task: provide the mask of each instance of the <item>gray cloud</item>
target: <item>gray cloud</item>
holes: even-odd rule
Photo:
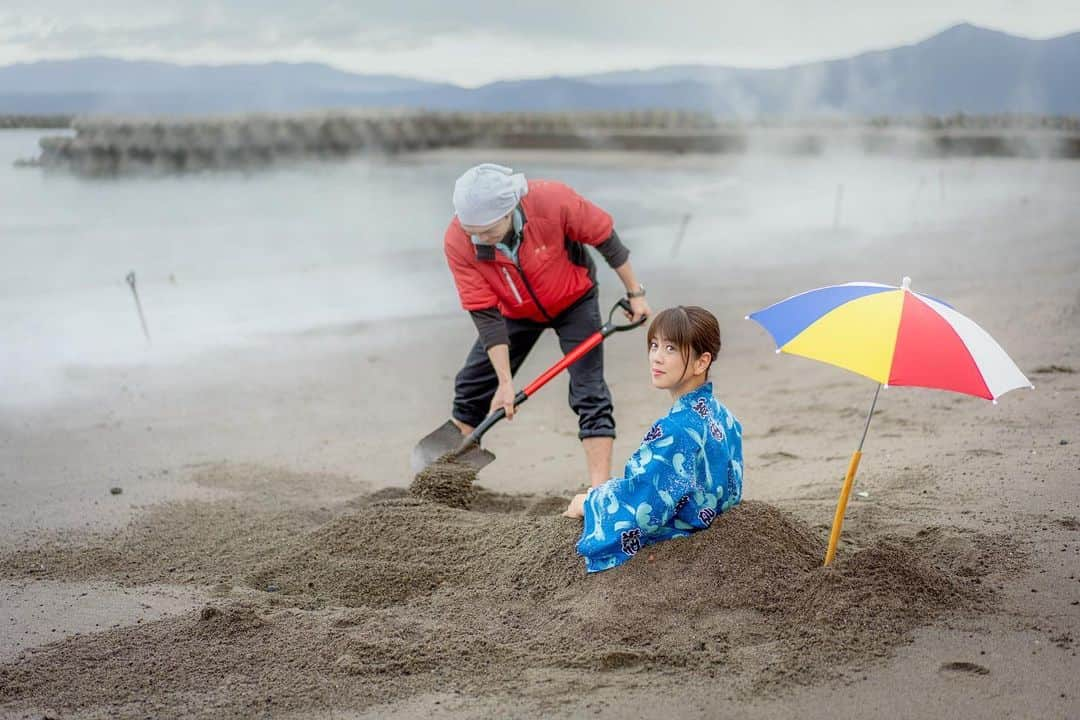
[[[32,20],[0,16],[0,37],[6,43],[20,45],[34,51],[81,52],[107,51],[111,48],[144,48],[171,51],[193,48],[218,47],[231,50],[248,49],[269,52],[306,43],[333,49],[352,48],[359,44],[368,49],[397,50],[423,44],[432,33],[417,26],[375,20],[356,10],[330,6],[315,13],[288,6],[255,8],[239,2],[222,9],[213,3],[196,3],[148,18],[140,4],[112,1],[107,7],[108,13],[90,19],[80,13],[68,15],[60,11],[61,2],[49,2],[51,14],[30,15]],[[41,11],[27,10],[28,14]]]
[[[6,0],[0,12],[0,63],[49,57],[94,54],[134,55],[192,62],[245,58],[255,60],[305,57],[348,66],[385,56],[385,70],[439,77],[440,73],[482,75],[493,59],[474,55],[499,52],[498,62],[512,74],[533,67],[538,75],[581,65],[581,73],[616,65],[641,66],[663,62],[724,62],[764,66],[843,55],[871,48],[891,46],[920,39],[955,22],[967,20],[1021,34],[1044,36],[1064,33],[1080,27],[1080,4],[1072,0],[911,0],[903,4],[878,0],[835,0],[809,3],[798,0],[729,0],[723,3],[643,0],[597,0],[516,4],[504,0],[377,2],[300,3],[295,0],[200,0],[147,4],[141,0],[98,0],[91,11],[73,0]],[[497,75],[498,68],[488,67],[487,73]]]

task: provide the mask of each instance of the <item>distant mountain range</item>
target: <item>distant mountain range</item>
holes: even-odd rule
[[[1026,113],[1065,115],[1080,114],[1080,32],[1044,40],[1027,39],[962,23],[916,44],[839,59],[775,69],[745,69],[717,66],[676,66],[590,75],[496,82],[473,89],[394,76],[354,74],[316,63],[194,66],[100,58],[37,62],[0,67],[0,113],[21,114],[54,113],[209,113],[373,107],[399,107],[475,111],[537,111],[675,109],[709,112],[726,117]]]

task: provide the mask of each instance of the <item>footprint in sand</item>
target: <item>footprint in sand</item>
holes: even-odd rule
[[[778,451],[774,452],[764,453],[761,458],[766,466],[782,461],[799,459],[798,455],[784,451]]]
[[[777,425],[769,428],[761,437],[768,438],[778,435],[798,435],[810,433],[812,429],[808,427],[796,425]]]
[[[991,456],[1002,456],[1002,452],[990,449],[978,448],[974,448],[969,450],[968,449],[968,454],[976,457]]]
[[[1076,517],[1066,516],[1055,520],[1062,527],[1067,530],[1075,531],[1080,530],[1080,521]]]
[[[1047,374],[1074,374],[1075,370],[1070,366],[1052,364],[1052,365],[1041,366],[1032,371],[1033,373],[1042,375]]]
[[[981,665],[972,662],[964,661],[943,662],[939,669],[941,672],[959,672],[978,675],[986,675],[990,673],[989,669]]]

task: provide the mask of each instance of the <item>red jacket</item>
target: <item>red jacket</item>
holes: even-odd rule
[[[555,181],[533,180],[528,183],[529,191],[519,203],[525,220],[518,252],[518,265],[493,246],[475,245],[455,216],[447,228],[444,238],[444,250],[464,309],[472,311],[496,307],[505,317],[546,322],[566,309],[594,285],[587,266],[572,262],[568,242],[575,242],[596,246],[612,236],[613,221],[610,215],[579,195],[567,185]]]

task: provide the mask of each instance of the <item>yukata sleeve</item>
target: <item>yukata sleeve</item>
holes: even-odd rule
[[[687,430],[669,422],[661,422],[653,427],[640,447],[629,460],[623,477],[613,479],[589,492],[585,501],[583,533],[576,550],[585,558],[587,571],[594,572],[614,567],[629,559],[643,547],[654,542],[688,534],[671,526],[671,522],[693,486],[694,466],[700,445]]]
[[[726,440],[730,454],[730,458],[728,466],[725,498],[722,504],[722,510],[726,510],[741,501],[743,480],[742,424],[729,413],[730,425],[726,434]]]

